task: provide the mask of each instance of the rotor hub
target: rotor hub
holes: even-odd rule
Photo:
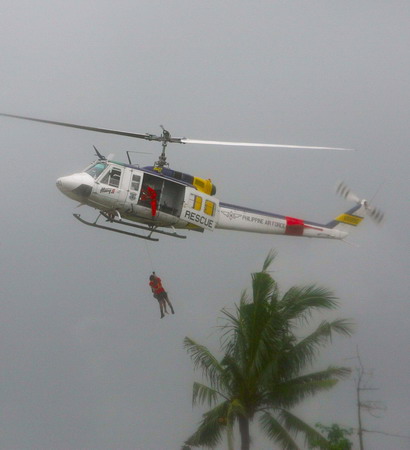
[[[159,169],[161,169],[165,166],[166,166],[170,165],[166,162],[166,148],[168,143],[171,142],[171,135],[169,131],[167,131],[161,124],[160,128],[161,127],[163,131],[161,135],[157,140],[161,142],[162,146],[162,151],[160,155],[159,156],[158,161],[156,161],[154,166]]]

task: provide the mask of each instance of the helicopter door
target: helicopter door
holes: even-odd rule
[[[120,185],[123,170],[119,167],[112,166],[101,179],[99,182],[98,194],[100,202],[104,204],[104,206],[112,207],[115,209],[118,203],[121,192]]]
[[[138,205],[145,207],[152,217],[152,205],[153,199],[150,195],[150,192],[155,191],[156,195],[155,199],[157,212],[156,217],[169,221],[170,219],[168,216],[180,217],[184,201],[185,191],[185,186],[175,181],[151,174],[145,173],[141,185]],[[173,220],[172,224],[177,220]]]
[[[140,190],[141,189],[141,185],[142,173],[138,172],[131,169],[126,170],[128,177],[128,187],[126,193],[125,201],[125,205],[126,212],[133,213],[137,204]],[[124,180],[124,188],[127,184],[127,180]]]
[[[219,201],[214,197],[212,197],[192,188],[186,188],[184,203],[180,218],[203,229],[212,230],[215,228],[216,222],[216,218],[219,208]]]
[[[179,217],[183,206],[185,190],[185,186],[170,180],[164,180],[162,193],[160,198],[158,207],[161,213],[169,214],[173,216]]]

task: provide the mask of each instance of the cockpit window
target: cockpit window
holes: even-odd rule
[[[99,176],[107,166],[107,164],[100,162],[98,162],[92,166],[88,169],[87,168],[86,173],[90,174],[94,179],[97,179]]]
[[[107,184],[114,187],[119,187],[121,175],[122,172],[121,169],[113,167],[111,170],[106,173],[100,181],[103,184]]]

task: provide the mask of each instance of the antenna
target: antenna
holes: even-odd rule
[[[131,160],[130,153],[141,154],[153,154],[149,152],[144,152],[128,150],[127,152],[126,150],[127,157],[130,165],[136,165],[134,164],[133,164]]]
[[[107,158],[101,154],[98,150],[95,145],[93,145],[94,151],[95,149],[96,154],[100,160],[106,160]]]

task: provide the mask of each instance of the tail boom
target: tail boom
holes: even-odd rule
[[[230,230],[268,234],[296,236],[315,238],[342,239],[346,237],[348,233],[342,230],[324,225],[295,218],[257,210],[230,204],[220,203],[219,217],[215,228]]]
[[[235,205],[220,202],[216,228],[230,230],[269,234],[296,236],[314,238],[337,239],[341,240],[345,239],[352,230],[359,225],[367,215],[377,223],[382,222],[384,215],[380,210],[370,205],[367,200],[361,199],[356,195],[342,182],[338,188],[338,193],[348,200],[355,202],[355,206],[347,211],[341,214],[327,224],[321,224],[291,217],[257,210]]]

